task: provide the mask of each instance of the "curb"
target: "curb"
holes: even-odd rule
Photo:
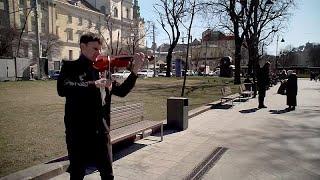
[[[22,180],[20,179],[27,180],[38,180],[49,179],[54,177],[60,175],[66,171],[69,165],[69,161],[60,161],[62,162],[49,163],[45,163],[34,166],[8,175],[1,178],[0,179],[1,180]],[[217,103],[221,102],[219,101],[216,101],[209,103],[206,105],[188,111],[188,117],[189,119],[194,117],[198,115],[211,109],[211,105]],[[135,139],[136,141],[148,136],[149,136],[156,131],[152,130],[150,131],[146,131],[142,136],[138,137]],[[166,125],[167,121],[165,118],[164,120],[162,120]],[[56,159],[59,159],[63,157],[60,157]]]

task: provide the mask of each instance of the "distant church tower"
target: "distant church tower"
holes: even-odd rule
[[[140,17],[140,8],[138,4],[138,0],[134,0],[133,11],[133,19],[139,19]]]

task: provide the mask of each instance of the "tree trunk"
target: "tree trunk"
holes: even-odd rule
[[[241,55],[241,45],[242,45],[241,41],[237,38],[236,37],[235,44],[235,69],[234,80],[234,84],[241,84],[240,73],[241,69],[240,64],[242,58]]]
[[[166,71],[166,77],[170,77],[171,67],[172,59],[172,55],[173,49],[170,47],[168,51],[168,55],[166,57],[167,68]]]
[[[176,41],[173,41],[173,42],[168,50],[168,54],[166,58],[167,66],[166,73],[166,77],[171,77],[170,73],[171,71],[172,55],[173,51],[177,44],[179,36],[178,35]]]

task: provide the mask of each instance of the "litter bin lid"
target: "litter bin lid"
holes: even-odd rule
[[[179,97],[170,97],[167,99],[187,99],[189,98]]]

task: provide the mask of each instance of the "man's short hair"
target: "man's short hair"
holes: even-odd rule
[[[85,34],[80,37],[80,44],[82,43],[86,44],[90,42],[95,42],[95,41],[99,43],[100,44],[102,44],[101,41],[100,37],[99,37],[96,35],[92,33],[88,33],[86,34]]]

